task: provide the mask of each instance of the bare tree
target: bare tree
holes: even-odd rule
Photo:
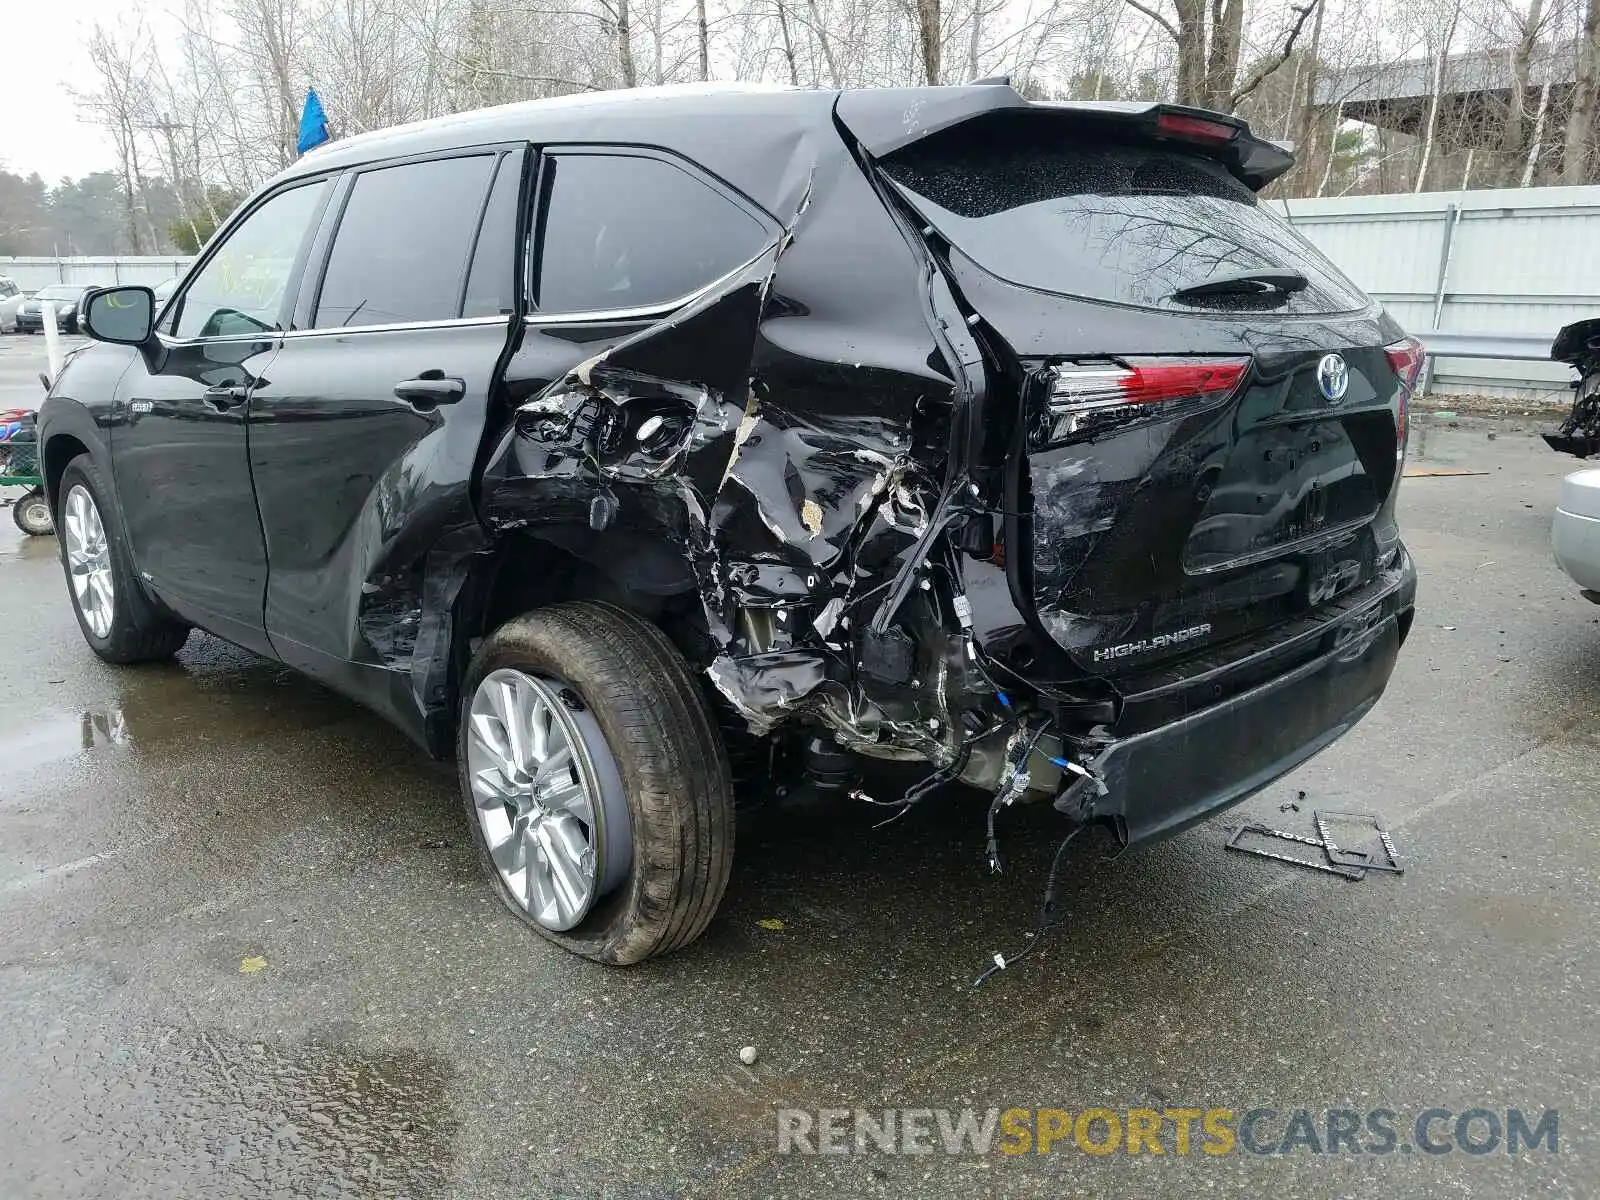
[[[1240,63],[1244,46],[1246,22],[1245,0],[1170,0],[1169,12],[1143,0],[1125,0],[1127,5],[1144,16],[1172,40],[1176,58],[1175,96],[1179,102],[1231,112],[1289,59],[1310,15],[1320,6],[1321,0],[1289,5],[1289,23],[1273,50],[1264,56],[1245,80],[1240,81]]]
[[[924,81],[931,86],[941,83],[941,0],[915,0],[915,10],[918,42]]]
[[[1444,29],[1433,63],[1427,117],[1422,137],[1420,158],[1412,190],[1419,193],[1423,190],[1438,134],[1439,114],[1445,83],[1450,50],[1461,15],[1461,0],[1456,0],[1449,7]]]
[[[141,159],[140,115],[145,105],[138,62],[145,44],[143,25],[137,25],[120,37],[98,24],[92,29],[87,47],[90,62],[98,79],[97,89],[81,98],[97,115],[103,128],[110,134],[118,160],[123,190],[126,231],[134,254],[157,249],[160,240],[142,203],[144,180]]]
[[[1600,0],[1587,0],[1578,48],[1573,99],[1567,124],[1563,152],[1563,182],[1582,183],[1589,179],[1589,158],[1594,146],[1597,119],[1600,119]]]

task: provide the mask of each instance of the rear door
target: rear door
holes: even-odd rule
[[[654,416],[663,442],[693,425],[692,405],[685,399],[704,389],[742,410],[748,387],[752,349],[780,226],[745,197],[676,155],[637,146],[550,146],[542,156],[536,202],[529,307],[525,335],[506,369],[506,387],[513,406],[569,384],[569,373],[586,360],[595,364],[588,373],[591,384],[625,403],[631,445],[640,423]],[[546,440],[539,418],[526,417],[521,432],[538,435],[512,438],[485,485],[484,514],[489,523],[586,521],[591,486],[557,503],[543,476],[568,474],[585,463],[579,447]],[[714,493],[727,457],[725,446],[715,464],[689,463],[689,475],[707,496]]]
[[[499,362],[506,348],[515,309],[515,231],[525,152],[521,146],[480,148],[354,170],[341,180],[296,306],[295,327],[250,399],[249,458],[269,563],[264,621],[281,658],[387,710],[389,666],[407,663],[418,632],[416,573],[428,548],[442,536],[476,528],[469,487]]]
[[[297,183],[267,196],[225,232],[163,314],[155,344],[139,351],[117,387],[111,453],[118,500],[137,569],[175,611],[197,624],[244,646],[270,653],[261,621],[267,562],[250,477],[245,424],[247,398],[272,361],[289,320],[293,280],[301,266],[332,186],[328,179]]]

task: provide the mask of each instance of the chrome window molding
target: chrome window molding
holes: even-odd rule
[[[467,318],[448,318],[374,325],[340,326],[324,328],[263,331],[259,333],[212,336],[199,338],[179,339],[158,331],[157,338],[164,346],[173,347],[274,340],[374,332],[382,332],[507,324],[511,318],[507,315]]]
[[[531,326],[556,325],[641,319],[666,316],[722,288],[748,270],[761,259],[771,253],[776,243],[775,239],[748,259],[714,280],[682,296],[643,306],[624,308],[551,313],[531,312],[524,317],[524,323]]]

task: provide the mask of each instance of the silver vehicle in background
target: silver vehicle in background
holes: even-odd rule
[[[13,333],[17,331],[17,312],[26,297],[15,280],[7,276],[0,276],[0,333]]]

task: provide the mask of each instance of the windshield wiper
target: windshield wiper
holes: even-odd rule
[[[1171,298],[1180,300],[1216,295],[1259,295],[1275,292],[1287,294],[1304,290],[1308,285],[1308,278],[1302,273],[1292,269],[1267,268],[1242,271],[1216,276],[1198,283],[1181,288],[1171,294]]]

